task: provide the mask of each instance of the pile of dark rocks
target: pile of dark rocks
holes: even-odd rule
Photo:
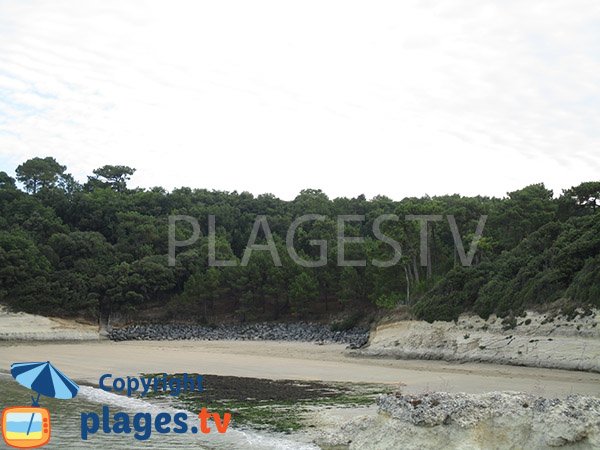
[[[113,341],[138,340],[268,340],[314,342],[319,343],[341,343],[348,344],[352,348],[358,348],[366,344],[369,336],[369,330],[357,328],[341,331],[332,331],[329,326],[320,324],[297,322],[295,323],[263,323],[241,324],[225,324],[214,326],[209,326],[186,324],[138,324],[112,329],[107,335]]]

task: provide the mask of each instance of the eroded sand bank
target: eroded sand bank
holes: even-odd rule
[[[0,305],[0,341],[6,340],[33,341],[55,341],[78,340],[100,340],[98,326],[82,323],[76,321],[57,318],[52,318],[20,312],[10,312],[4,307]]]

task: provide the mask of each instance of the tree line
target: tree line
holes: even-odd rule
[[[499,198],[452,195],[394,200],[384,196],[330,199],[321,189],[303,189],[293,201],[284,201],[269,193],[255,196],[247,192],[228,192],[181,187],[170,192],[160,187],[131,189],[127,184],[136,169],[112,164],[94,170],[85,183],[80,183],[53,157],[26,160],[16,168],[14,178],[0,171],[0,302],[14,309],[50,315],[97,317],[105,320],[116,314],[135,318],[140,311],[154,310],[163,317],[207,322],[322,318],[341,310],[362,315],[367,310],[407,305],[418,317],[430,320],[456,318],[462,311],[473,311],[485,317],[493,312],[503,316],[518,314],[525,309],[561,300],[573,305],[600,305],[600,225],[598,219],[600,182],[586,182],[555,195],[542,184],[533,184]],[[416,221],[384,222],[381,231],[401,244],[402,256],[392,267],[324,265],[320,267],[302,267],[292,261],[286,250],[286,233],[294,219],[307,213],[325,216],[324,220],[303,222],[296,230],[294,248],[306,260],[320,258],[314,240],[336,241],[338,215],[362,215],[366,220],[346,223],[346,235],[365,237],[361,245],[346,244],[346,259],[389,260],[392,248],[372,235],[373,221],[381,215],[453,215],[466,246],[472,239],[482,214],[488,217],[471,266],[463,267],[447,222],[429,222],[427,264],[422,266],[420,226]],[[275,267],[268,251],[254,251],[246,266],[218,267],[208,266],[209,238],[207,216],[215,215],[217,258],[241,261],[256,217],[266,215],[282,264]],[[199,218],[200,238],[192,245],[180,249],[175,266],[168,266],[168,215],[185,215]],[[178,226],[178,240],[185,240],[192,230]],[[335,262],[337,248],[329,245],[328,259]]]

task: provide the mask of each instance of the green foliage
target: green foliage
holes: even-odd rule
[[[400,295],[386,294],[381,294],[376,298],[375,303],[378,307],[389,309],[393,309],[400,304]]]
[[[206,323],[213,312],[215,304],[224,294],[225,288],[222,279],[222,274],[217,268],[211,267],[205,272],[196,272],[186,281],[181,298],[183,301],[183,310],[187,314],[195,314],[202,322]]]
[[[52,157],[40,158],[36,157],[27,161],[16,168],[17,180],[24,184],[26,190],[34,194],[41,189],[54,187],[58,183],[60,176],[64,174],[66,167],[61,165]]]
[[[87,187],[92,189],[97,188],[108,187],[118,192],[122,192],[126,190],[126,183],[135,172],[137,170],[127,166],[117,165],[106,165],[93,171],[95,177],[91,177]]]
[[[401,303],[412,307],[415,314],[426,320],[452,320],[465,311],[515,317],[525,309],[564,298],[572,305],[599,305],[600,227],[598,208],[600,182],[587,182],[564,191],[558,200],[542,183],[511,192],[503,199],[454,195],[393,200],[380,195],[368,201],[364,196],[331,199],[319,189],[304,189],[293,201],[283,201],[275,196],[181,188],[168,192],[164,188],[131,189],[126,185],[136,169],[116,164],[97,168],[82,187],[53,157],[29,159],[16,168],[16,177],[24,193],[8,173],[0,171],[0,300],[16,309],[49,314],[99,316],[104,320],[116,312],[132,314],[144,308],[161,307],[170,302],[173,316],[196,319],[211,323],[224,316],[244,321],[287,317],[314,318],[345,310],[349,320],[333,326],[344,328],[365,310],[374,307],[392,309]],[[200,237],[195,244],[177,250],[177,265],[166,265],[168,215],[189,215],[200,220]],[[275,266],[268,251],[254,251],[247,265],[240,265],[256,216],[266,215],[282,265]],[[464,247],[468,250],[481,214],[489,217],[471,267],[462,267],[445,215],[454,215]],[[295,230],[294,247],[300,259],[313,262],[320,259],[321,244],[326,245],[327,265],[308,269],[294,263],[286,250],[287,231],[293,220],[305,214],[321,214],[322,219],[305,221]],[[337,215],[362,215],[365,221],[345,223],[344,235],[364,238],[364,242],[344,244],[345,260],[367,260],[366,265],[345,266],[335,263],[342,249],[337,243]],[[420,265],[420,225],[405,215],[439,214],[444,220],[429,223],[428,232],[428,267]],[[372,228],[377,218],[384,214],[400,218],[379,223],[380,232],[399,243],[403,253],[395,266],[378,267],[372,261],[389,262],[395,255],[391,243],[376,239]],[[235,262],[235,267],[209,267],[208,215],[216,216],[216,259]],[[176,226],[176,238],[183,241],[192,233],[184,221]]]
[[[16,189],[15,179],[9,176],[6,172],[2,171],[0,171],[0,189],[7,189],[9,190]]]
[[[439,284],[415,305],[415,314],[426,320],[454,320],[460,312],[473,310],[486,319],[493,312],[503,317],[520,314],[524,309],[553,302],[565,296],[574,302],[584,304],[598,304],[598,276],[600,245],[600,222],[596,216],[572,217],[565,222],[549,222],[523,240],[511,250],[501,254],[493,262],[470,268],[450,271]]]
[[[353,328],[357,327],[363,317],[363,314],[359,312],[354,312],[343,319],[332,323],[330,327],[331,331],[347,331]]]
[[[554,219],[558,207],[552,196],[552,191],[545,188],[544,184],[534,184],[508,194],[508,199],[497,205],[497,209],[490,216],[490,221],[487,235],[497,242],[501,249],[506,250],[512,249],[522,241],[528,235]]]
[[[437,320],[444,320],[449,321],[457,319],[460,313],[471,309],[477,300],[479,291],[488,279],[490,272],[489,264],[481,264],[483,265],[468,268],[458,267],[452,270],[430,291],[414,305],[413,310],[418,317],[429,322]]]
[[[293,313],[298,317],[306,317],[310,310],[310,306],[319,296],[318,284],[314,276],[308,272],[302,272],[294,278],[290,287],[290,301]]]
[[[50,290],[49,279],[51,267],[49,262],[40,251],[33,241],[22,231],[12,232],[0,231],[0,301],[5,301],[14,308],[32,312],[38,308],[43,312],[48,313],[53,310],[48,303],[45,294]]]
[[[574,278],[567,291],[566,296],[579,304],[600,307],[600,254],[594,257],[587,259],[583,267]]]
[[[584,182],[577,186],[564,191],[562,196],[559,200],[559,213],[562,218],[565,218],[574,215],[582,215],[595,213],[599,205],[600,199],[600,182]]]

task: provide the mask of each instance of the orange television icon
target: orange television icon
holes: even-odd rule
[[[49,442],[51,433],[50,416],[49,412],[46,408],[36,407],[7,407],[2,414],[2,434],[7,445],[16,448],[34,448],[43,446]]]

